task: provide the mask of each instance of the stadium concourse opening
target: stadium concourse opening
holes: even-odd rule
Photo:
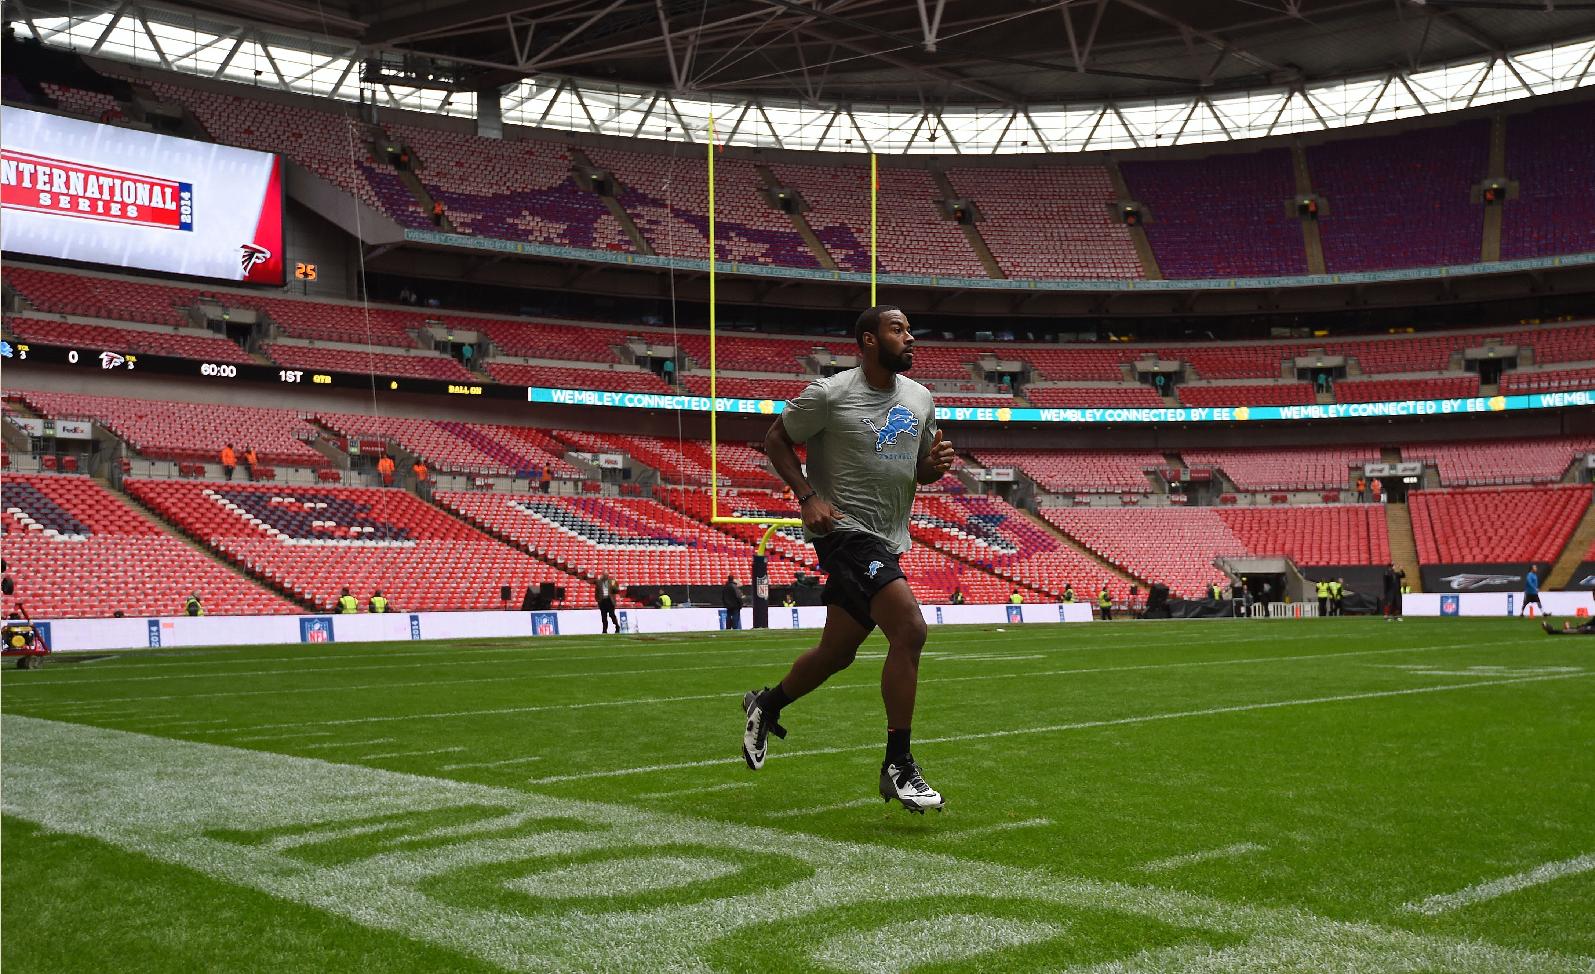
[[[201,969],[648,971],[1588,972],[1595,969],[1592,667],[1584,641],[1595,606],[1595,13],[1575,5],[1135,2],[522,4],[250,5],[132,3],[8,6],[0,119],[0,650],[3,908],[0,962],[18,970]],[[63,925],[41,908],[92,902]]]

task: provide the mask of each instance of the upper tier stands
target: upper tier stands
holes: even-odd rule
[[[798,358],[811,354],[815,347],[825,347],[838,354],[851,355],[857,353],[857,346],[850,342],[818,338],[809,339],[774,336],[755,336],[717,331],[715,345],[715,362],[717,369],[749,371],[789,375],[800,374],[803,370]],[[708,369],[710,344],[707,333],[679,332],[675,339],[677,347],[688,355],[699,368]],[[661,337],[660,341],[669,342],[669,337]]]
[[[720,375],[716,380],[716,394],[722,397],[765,399],[784,401],[802,393],[812,380],[777,376],[756,378]],[[707,396],[710,391],[710,376],[705,373],[688,373],[680,376],[681,383],[692,395]]]
[[[186,325],[186,319],[178,309],[193,303],[201,293],[195,289],[157,284],[146,280],[122,277],[111,278],[48,270],[7,260],[4,280],[39,310],[52,313],[175,326]]]
[[[1518,197],[1504,204],[1501,235],[1501,256],[1505,259],[1539,257],[1595,251],[1595,203],[1590,194],[1590,160],[1595,157],[1595,103],[1587,102],[1546,108],[1508,118],[1506,128],[1506,176],[1518,182]]]
[[[1144,275],[1127,227],[1111,218],[1109,208],[1116,196],[1107,168],[1096,165],[990,169],[959,166],[948,169],[948,177],[959,194],[974,201],[983,218],[977,227],[1003,272],[1012,279],[1139,279]]]
[[[1336,381],[1334,388],[1335,397],[1338,402],[1372,402],[1470,397],[1477,396],[1480,390],[1479,377],[1475,374],[1441,377],[1363,379]]]
[[[1035,406],[1044,408],[1103,407],[1157,408],[1166,405],[1164,399],[1151,387],[1142,385],[1054,386],[1032,385],[1024,388],[1024,397]]]
[[[708,172],[703,154],[694,147],[673,155],[602,147],[587,152],[593,164],[613,171],[620,185],[619,200],[656,252],[662,255],[705,259],[708,254]],[[821,266],[787,216],[771,207],[758,194],[763,183],[752,161],[721,155],[716,161],[716,247],[719,260],[816,268]]]
[[[629,456],[658,471],[666,484],[708,485],[711,465],[708,442],[704,441],[648,436],[570,431],[553,431],[556,438],[578,451]],[[718,471],[722,485],[759,488],[778,488],[782,484],[766,467],[764,455],[745,443],[721,442],[718,446]]]
[[[1482,207],[1470,201],[1470,191],[1487,173],[1490,121],[1481,119],[1393,135],[1332,141],[1305,149],[1313,186],[1328,202],[1327,213],[1318,223],[1328,273],[1424,266],[1469,264],[1480,261],[1483,220]]]
[[[1182,449],[1179,454],[1188,465],[1218,467],[1242,491],[1340,489],[1349,487],[1360,473],[1363,464],[1380,461],[1381,453],[1377,447],[1318,446],[1295,448],[1278,448]]]
[[[466,520],[538,553],[542,558],[583,577],[611,574],[623,587],[632,584],[657,585],[716,584],[730,575],[748,578],[748,545],[652,499],[440,492],[436,501]],[[776,585],[790,585],[796,565],[780,557],[769,560],[770,579]]]
[[[1186,385],[1178,386],[1178,395],[1182,404],[1199,407],[1231,406],[1238,405],[1290,405],[1311,403],[1316,400],[1312,384],[1304,382],[1280,382],[1269,384]]]
[[[422,459],[434,471],[536,478],[546,469],[551,477],[576,479],[581,473],[563,459],[564,447],[540,431],[528,427],[342,413],[318,412],[316,418],[330,429],[345,437],[391,440]]]
[[[435,353],[407,355],[339,348],[269,343],[261,348],[275,363],[298,369],[337,371],[355,373],[372,373],[383,376],[423,378],[469,382],[477,381],[475,376],[458,362],[444,355]]]
[[[634,392],[669,393],[673,391],[659,376],[649,371],[629,366],[614,366],[607,368],[580,368],[565,366],[534,365],[488,361],[484,368],[492,378],[502,383],[543,387],[587,389]]]
[[[7,330],[26,340],[41,343],[124,353],[168,355],[228,363],[249,363],[253,360],[238,344],[210,332],[194,328],[172,328],[159,331],[83,324],[23,315],[10,315],[4,319]]]
[[[1586,485],[1565,485],[1510,487],[1492,490],[1450,489],[1414,492],[1408,496],[1419,560],[1424,564],[1482,564],[1536,561],[1548,566],[1559,556],[1589,504],[1590,488]]]
[[[92,418],[116,433],[144,456],[162,459],[215,462],[222,447],[231,442],[241,456],[246,447],[254,447],[263,466],[325,467],[329,460],[305,443],[317,439],[319,433],[308,421],[307,411],[234,406],[215,403],[184,403],[54,392],[24,391],[12,393],[42,415],[51,418]]]
[[[416,312],[393,308],[349,305],[262,296],[240,295],[236,302],[265,312],[290,337],[315,340],[409,348],[416,348],[415,333],[424,328],[429,316]]]
[[[627,334],[640,334],[644,332],[609,328],[538,322],[464,317],[450,314],[448,320],[460,327],[476,329],[486,335],[504,354],[532,358],[555,358],[565,361],[613,363],[617,361],[613,346],[624,344]]]
[[[1503,374],[1499,390],[1504,394],[1514,394],[1534,392],[1551,392],[1595,388],[1595,366],[1579,368],[1533,371],[1529,372],[1513,371]]]
[[[176,481],[127,480],[126,487],[133,496],[246,571],[331,611],[342,587],[347,586],[362,599],[380,588],[398,611],[502,609],[499,586],[507,584],[517,591],[529,584],[550,580],[567,588],[567,605],[594,605],[589,586],[555,568],[487,536],[403,491],[390,489],[321,487],[314,488]]]
[[[1308,271],[1301,227],[1286,202],[1296,193],[1290,149],[1273,149],[1254,153],[1215,155],[1200,159],[1122,161],[1119,167],[1132,198],[1151,210],[1145,231],[1164,276],[1175,279],[1247,276],[1301,275]]]
[[[877,212],[879,241],[890,241],[878,256],[881,272],[985,278],[986,270],[960,228],[937,209],[934,201],[944,196],[926,170],[880,167]],[[870,259],[869,166],[831,167],[779,163],[769,167],[784,184],[798,189],[811,209],[805,212],[809,224],[843,270],[868,272]]]
[[[1533,440],[1489,440],[1464,443],[1421,444],[1403,447],[1402,458],[1408,461],[1422,460],[1437,465],[1443,483],[1448,486],[1557,482],[1577,455],[1595,451],[1595,436]]]
[[[983,467],[1016,467],[1045,490],[1053,493],[1100,492],[1151,493],[1152,487],[1145,470],[1167,464],[1163,454],[1148,451],[1062,450],[1011,450],[977,449],[971,452]]]
[[[16,594],[0,600],[5,615],[22,604],[34,618],[110,617],[119,610],[129,616],[181,615],[188,595],[197,592],[209,614],[271,614],[296,612],[298,607],[220,565],[180,539],[166,534],[143,514],[95,481],[83,476],[9,474],[0,490],[0,524],[3,528],[5,557],[17,582]]]
[[[408,227],[430,228],[430,218],[391,172],[369,160],[369,127],[352,117],[353,107],[324,102],[331,110],[319,110],[298,104],[267,102],[240,86],[237,93],[220,93],[162,81],[145,81],[160,97],[183,104],[217,141],[232,145],[286,155],[340,189]],[[174,74],[163,76],[175,80],[183,76]]]
[[[596,249],[629,251],[633,249],[625,230],[609,212],[599,196],[582,190],[571,176],[572,161],[566,146],[532,139],[488,139],[471,134],[389,122],[385,127],[399,145],[409,145],[418,161],[417,176],[433,198],[444,203],[450,221],[458,232],[494,238]]]
[[[122,116],[121,104],[116,97],[102,92],[86,90],[45,81],[40,84],[46,94],[57,103],[60,108],[66,111],[91,120],[103,121]]]

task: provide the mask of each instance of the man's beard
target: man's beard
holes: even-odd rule
[[[883,368],[892,373],[901,373],[910,369],[912,364],[912,351],[896,354],[889,352],[884,348],[880,348],[878,355],[879,363]]]

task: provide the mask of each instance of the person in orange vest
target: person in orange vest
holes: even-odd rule
[[[439,200],[435,200],[432,209],[432,216],[434,224],[440,227],[442,227],[445,210],[443,202]]]
[[[418,459],[411,468],[418,484],[427,482],[429,476],[429,472],[424,462]]]
[[[255,469],[258,462],[258,457],[256,451],[251,447],[246,447],[243,457],[247,476],[252,482],[255,478]]]
[[[220,462],[223,468],[224,478],[228,481],[232,480],[234,470],[237,463],[237,457],[232,444],[228,443],[223,448],[220,453]]]
[[[381,476],[382,480],[384,486],[391,487],[393,483],[395,470],[395,464],[391,456],[384,454],[377,464],[377,468]]]

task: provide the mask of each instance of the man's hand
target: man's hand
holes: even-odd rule
[[[922,483],[929,484],[938,481],[950,471],[956,459],[956,452],[953,444],[945,439],[943,431],[939,428],[928,455],[921,461],[918,479]]]
[[[812,534],[821,535],[830,533],[836,526],[837,520],[843,516],[842,512],[816,494],[801,505],[801,517],[805,526]]]

